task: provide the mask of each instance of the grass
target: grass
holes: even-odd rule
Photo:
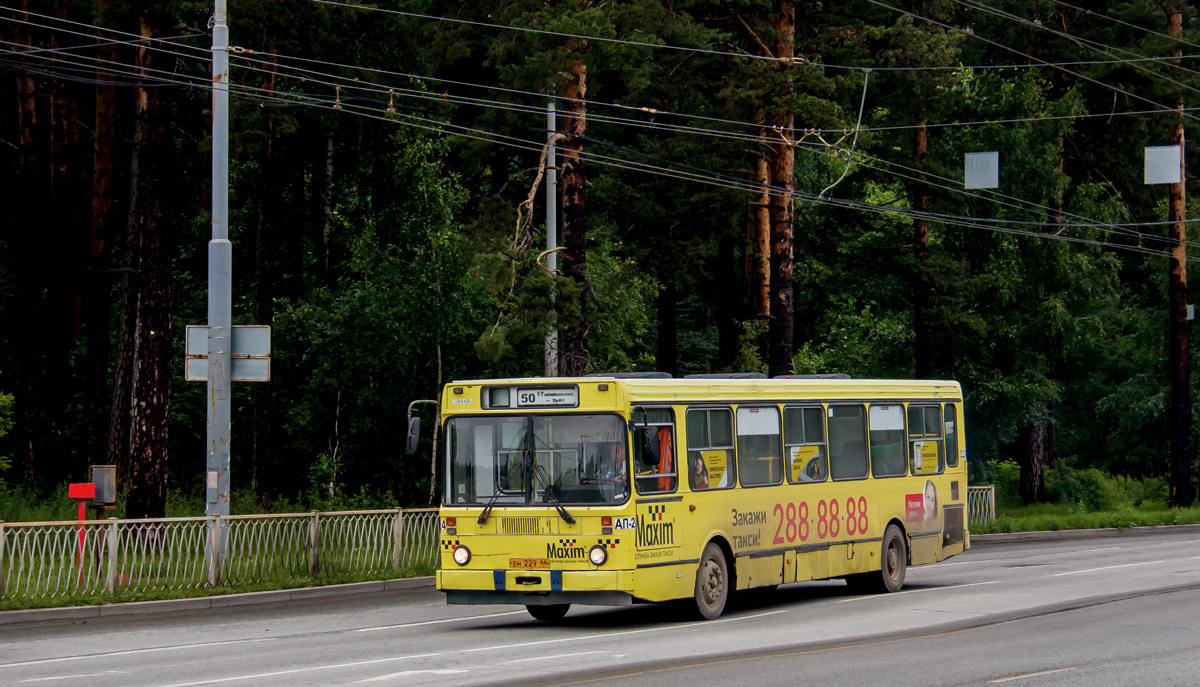
[[[1200,508],[1172,509],[1164,508],[1156,504],[1146,504],[1141,507],[1128,506],[1114,510],[1090,511],[1077,504],[1056,503],[1006,507],[998,505],[997,519],[990,523],[976,523],[971,526],[971,534],[986,534],[1020,532],[1112,528],[1122,529],[1132,527],[1195,524],[1200,523]]]
[[[113,595],[103,594],[69,594],[46,598],[41,597],[0,600],[0,611],[64,607],[128,602],[207,597],[249,592],[271,591],[380,580],[429,576],[434,574],[435,566],[419,564],[399,570],[380,571],[371,573],[341,573],[322,575],[312,578],[299,578],[262,580],[250,582],[238,582],[215,587],[181,590],[120,591]]]

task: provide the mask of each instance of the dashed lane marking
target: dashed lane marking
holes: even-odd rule
[[[370,632],[393,629],[400,629],[428,625],[491,618],[521,614],[526,614],[525,610],[514,611],[472,616],[426,621],[355,629],[354,632]]]
[[[995,584],[1001,581],[987,581],[982,582],[923,589],[917,589],[892,593],[888,594],[860,596],[837,601],[834,603],[842,603],[874,599],[886,599],[901,595],[937,591],[950,590],[976,586]]]
[[[1029,678],[1077,670],[1079,666],[1073,667],[1049,670],[1008,677],[988,681],[988,684],[996,684]]]
[[[1071,571],[1045,576],[1046,577],[1055,577],[1073,575],[1113,569],[1132,567],[1146,565],[1162,563],[1167,562],[1162,560],[1156,561],[1147,561],[1135,563],[1124,564],[1087,569],[1075,571]]]
[[[503,664],[513,664],[554,659],[607,653],[606,651],[589,651],[587,652],[581,652],[555,655],[551,656],[544,656],[507,661]]]

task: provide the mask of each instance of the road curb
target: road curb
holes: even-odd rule
[[[187,611],[274,603],[428,587],[434,586],[435,577],[428,576],[314,587],[218,595],[203,597],[54,608],[4,611],[0,613],[0,626],[56,620],[85,620],[90,618]]]
[[[990,534],[972,534],[970,538],[971,546],[1023,542],[1053,541],[1139,535],[1200,533],[1200,524],[1189,524],[1187,525],[1150,526],[1119,528],[1043,531]]]

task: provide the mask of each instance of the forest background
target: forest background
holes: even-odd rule
[[[1152,479],[1169,477],[1171,448],[1180,443],[1187,463],[1173,500],[1191,502],[1194,452],[1171,436],[1168,251],[1187,246],[1169,238],[1169,187],[1142,184],[1143,147],[1171,143],[1195,127],[1197,11],[1185,3],[934,0],[795,2],[790,0],[460,1],[388,0],[360,7],[316,0],[231,0],[231,221],[235,323],[273,325],[272,382],[234,385],[232,471],[238,509],[426,504],[430,492],[428,459],[404,456],[405,406],[457,378],[541,375],[545,332],[559,331],[561,371],[847,373],[856,377],[957,379],[964,387],[971,482],[987,481],[1007,459],[1017,462],[1023,499],[1047,498],[1042,471],[1058,466]],[[205,386],[183,381],[183,327],[205,323],[210,194],[210,3],[187,0],[0,0],[4,104],[0,115],[0,431],[0,490],[6,499],[61,499],[64,482],[86,480],[91,464],[117,464],[126,516],[161,516],[170,501],[201,494],[205,447]],[[542,158],[549,101],[558,104],[562,251],[556,273],[545,269]],[[999,151],[1000,187],[992,192],[963,189],[964,153]],[[1184,435],[1196,446],[1196,418],[1184,414]]]

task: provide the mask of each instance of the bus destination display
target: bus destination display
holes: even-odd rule
[[[576,387],[561,387],[559,388],[541,388],[533,389],[520,387],[517,391],[517,407],[548,406],[559,406],[574,407],[578,405],[578,393]]]

